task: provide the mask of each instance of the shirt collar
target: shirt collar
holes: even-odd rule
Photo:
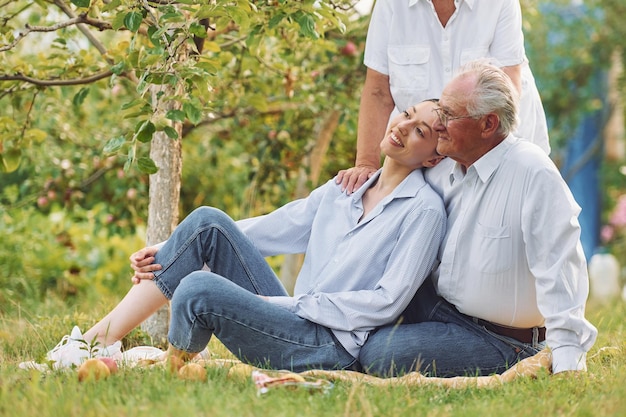
[[[504,156],[508,151],[517,139],[513,136],[509,135],[508,137],[474,163],[473,166],[479,176],[483,182],[486,182],[489,178],[497,169],[504,159]]]
[[[467,3],[468,7],[471,9],[473,8],[475,1],[476,0],[455,0],[455,2],[457,5],[463,2]],[[426,0],[409,0],[408,2],[410,8],[416,4],[420,1],[428,1]]]
[[[387,196],[384,200],[390,201],[396,198],[407,198],[414,197],[418,192],[426,183],[422,169],[415,169],[397,186],[391,194]],[[382,171],[382,167],[370,177],[363,186],[360,187],[357,191],[352,194],[352,198],[356,201],[362,199],[364,193],[378,178]]]
[[[518,139],[510,134],[509,136],[503,140],[503,141],[472,164],[472,166],[468,169],[474,169],[483,183],[486,182],[504,160],[504,156]],[[459,163],[455,163],[449,175],[450,185],[457,181],[464,177],[461,165]]]

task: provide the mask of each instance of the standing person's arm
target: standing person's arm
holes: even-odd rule
[[[518,93],[521,97],[522,91],[522,87],[521,72],[522,66],[520,63],[519,65],[502,67],[502,69],[509,77],[512,81]]]
[[[393,19],[395,1],[388,0],[375,2],[369,25],[364,56],[364,63],[367,68],[366,79],[362,91],[358,119],[357,147],[355,167],[339,172],[336,179],[341,185],[342,190],[350,194],[356,190],[380,167],[381,159],[381,152],[379,146],[385,131],[395,104],[391,94],[388,63],[388,52],[390,29],[390,23]]]
[[[342,184],[342,190],[347,190],[349,195],[357,189],[380,167],[381,153],[379,146],[386,129],[390,115],[394,107],[394,103],[389,86],[389,77],[372,69],[368,69],[361,97],[358,121],[357,148],[355,167],[340,171],[337,176],[336,181]]]
[[[490,47],[490,56],[495,59],[497,63],[502,66],[502,70],[510,77],[518,92],[521,96],[522,88],[522,66],[525,65],[525,54],[521,7],[517,0],[509,0],[501,4],[502,9],[495,30],[493,41]]]

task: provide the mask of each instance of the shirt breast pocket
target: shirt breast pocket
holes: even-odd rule
[[[430,57],[430,47],[426,46],[408,45],[392,46],[388,47],[389,70],[390,84],[391,88],[397,90],[427,90],[429,82],[429,69],[428,65]]]
[[[481,272],[493,274],[505,272],[511,269],[512,263],[512,240],[510,226],[488,226],[477,223],[476,228],[476,239],[471,242],[476,246],[472,248],[475,255],[472,258]]]

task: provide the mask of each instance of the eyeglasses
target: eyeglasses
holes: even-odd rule
[[[442,125],[447,128],[448,126],[448,122],[452,120],[463,119],[472,118],[476,118],[476,116],[452,116],[447,113],[441,108],[437,107],[439,108],[434,108],[433,111],[437,113],[438,118]]]

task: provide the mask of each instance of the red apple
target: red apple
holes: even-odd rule
[[[87,381],[97,380],[106,378],[110,375],[110,371],[107,365],[103,362],[98,359],[92,358],[84,362],[78,369],[78,378],[80,382]]]
[[[109,367],[110,374],[115,374],[118,370],[118,366],[116,361],[110,357],[100,357],[99,360],[107,365],[108,369]]]
[[[348,41],[340,51],[341,54],[345,56],[355,56],[359,53],[356,46],[352,41]]]

